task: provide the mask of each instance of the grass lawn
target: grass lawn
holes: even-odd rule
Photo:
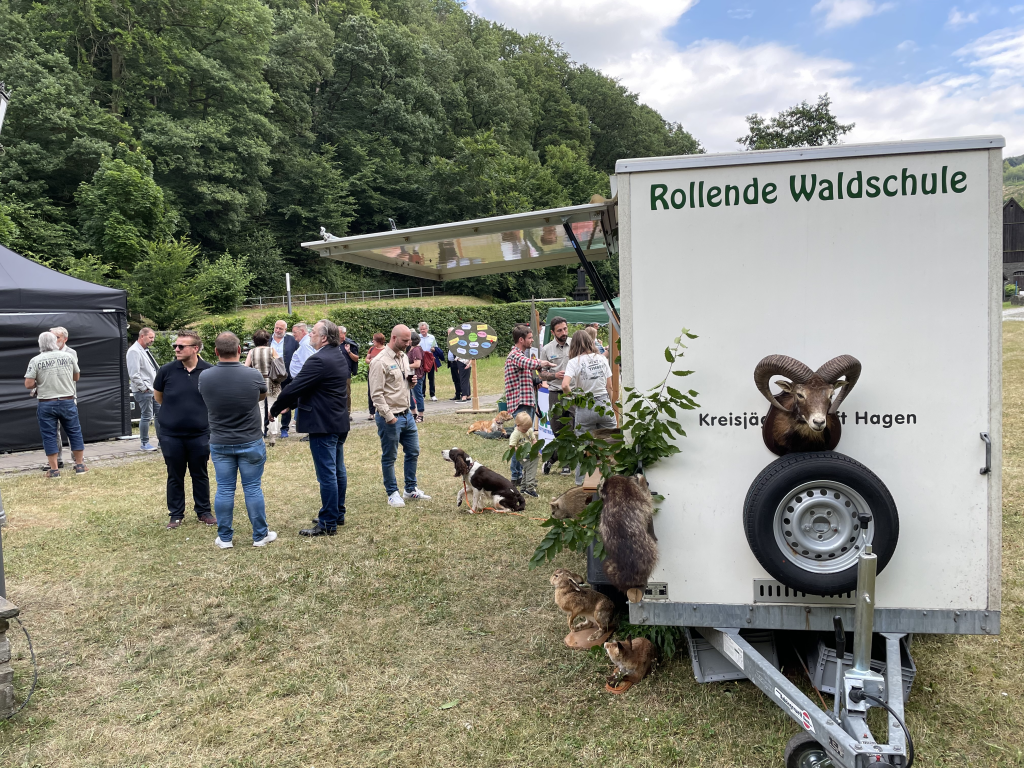
[[[685,655],[662,662],[654,676],[620,698],[602,692],[608,660],[564,648],[565,620],[553,603],[548,568],[530,572],[525,565],[542,533],[538,522],[518,517],[462,514],[453,505],[459,484],[439,450],[466,444],[483,463],[499,467],[502,444],[465,436],[469,415],[429,418],[421,433],[420,485],[434,498],[396,511],[385,505],[374,430],[355,429],[346,444],[349,475],[348,523],[334,539],[300,540],[296,533],[315,513],[320,502],[306,445],[289,440],[273,449],[264,482],[270,524],[282,537],[266,549],[249,548],[250,529],[239,501],[234,550],[214,549],[215,532],[190,520],[178,531],[164,531],[163,464],[155,458],[47,482],[35,476],[0,479],[11,526],[3,531],[9,593],[33,635],[42,674],[28,710],[0,727],[0,766],[302,766],[607,766],[611,768],[662,766],[778,767],[795,725],[748,682],[697,685]],[[1024,323],[1005,323],[1004,559],[1002,635],[998,637],[915,637],[914,652],[919,671],[907,712],[922,767],[1024,766],[1024,519]],[[27,689],[28,669],[23,639],[12,630],[19,696]],[[566,488],[567,479],[541,477],[542,500]],[[582,557],[563,554],[554,565],[582,570]],[[527,514],[543,517],[547,503],[531,501]],[[784,671],[806,688],[801,669]]]
[[[496,355],[477,361],[478,368],[477,375],[480,396],[493,395],[501,395],[504,390],[504,358]],[[435,393],[439,401],[447,401],[455,395],[450,369],[446,366],[435,372]],[[354,383],[352,391],[352,409],[354,414],[368,413],[367,381]],[[429,385],[425,381],[424,397],[429,397]]]

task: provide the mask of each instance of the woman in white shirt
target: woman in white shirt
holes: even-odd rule
[[[562,386],[563,392],[580,393],[580,392],[593,394],[596,406],[611,411],[612,407],[609,393],[611,389],[611,372],[608,360],[598,352],[593,337],[583,330],[574,334],[570,344],[569,361],[563,375]],[[575,429],[577,435],[600,428],[616,429],[617,423],[614,415],[602,415],[594,410],[577,408],[575,416]],[[576,473],[576,485],[583,485],[583,475],[577,466]]]

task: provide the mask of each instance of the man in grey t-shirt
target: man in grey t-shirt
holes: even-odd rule
[[[555,364],[554,368],[550,370],[558,375],[551,381],[547,383],[549,394],[548,408],[550,412],[562,396],[561,375],[565,370],[569,359],[569,347],[568,328],[566,319],[556,315],[549,320],[548,326],[553,339],[541,349],[539,354],[540,360],[547,360]],[[556,433],[566,426],[572,426],[572,413],[566,413],[557,422],[551,423],[552,430]],[[553,462],[558,459],[557,454],[543,464],[543,474],[548,475]],[[567,466],[563,466],[562,470],[563,474],[568,474],[571,469]]]
[[[35,389],[37,398],[37,417],[44,448],[49,466],[47,478],[60,478],[58,466],[59,446],[58,427],[62,426],[69,439],[75,464],[75,470],[78,475],[87,471],[84,462],[84,444],[75,400],[76,386],[80,373],[77,362],[71,354],[58,349],[57,338],[53,333],[47,331],[40,334],[38,339],[40,354],[30,359],[24,378],[24,386],[30,390]]]
[[[277,533],[268,530],[265,512],[265,501],[261,485],[266,456],[259,403],[266,398],[267,386],[263,375],[256,369],[243,366],[240,362],[241,347],[238,337],[229,331],[218,335],[215,345],[218,365],[199,374],[199,390],[208,410],[210,430],[210,451],[217,481],[214,510],[218,525],[218,537],[214,544],[223,549],[233,547],[233,513],[236,482],[240,474],[249,519],[252,525],[254,546],[263,546],[277,539]]]

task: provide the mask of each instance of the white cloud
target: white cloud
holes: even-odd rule
[[[740,7],[731,9],[726,12],[732,19],[743,20],[753,17],[754,13],[753,9],[745,7]]]
[[[736,138],[748,132],[744,116],[752,113],[773,114],[804,100],[811,101],[828,91],[839,120],[858,124],[845,140],[859,142],[998,133],[1007,137],[1007,154],[1024,154],[1024,30],[1001,30],[981,37],[956,52],[969,74],[941,69],[928,75],[923,82],[902,82],[892,85],[863,83],[857,76],[853,63],[836,58],[807,55],[796,48],[774,43],[747,45],[721,40],[701,40],[681,48],[664,35],[693,3],[682,0],[661,3],[642,0],[545,0],[470,0],[471,10],[525,32],[538,32],[564,42],[570,55],[616,78],[670,121],[682,123],[710,151],[737,151]],[[616,16],[608,21],[602,12],[592,12],[594,4]],[[614,12],[625,4],[626,12]]]
[[[597,56],[622,49],[624,45],[635,47],[653,44],[660,40],[663,30],[674,25],[683,14],[696,4],[696,0],[467,0],[467,10],[523,32],[532,32],[549,36],[560,42],[580,61],[592,61]]]
[[[978,19],[978,12],[967,14],[961,13],[955,5],[950,12],[947,21],[947,26],[951,28],[958,28],[970,23],[976,23]]]
[[[969,60],[969,66],[978,70],[989,70],[989,79],[998,84],[1009,84],[1021,81],[1024,74],[1024,28],[996,30],[973,41],[956,52],[956,55]]]
[[[890,10],[895,7],[893,3],[877,3],[870,0],[820,0],[812,9],[812,14],[825,14],[824,23],[824,29],[833,29],[853,24],[865,18]]]
[[[907,39],[896,46],[896,50],[903,52],[915,52],[920,50],[918,45],[912,40]]]
[[[1024,11],[1024,5],[1015,5],[1017,6],[1012,6],[1008,9],[1011,14],[1016,14]]]

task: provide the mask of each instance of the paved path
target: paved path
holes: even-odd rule
[[[1015,308],[1004,309],[1002,312],[1002,320],[1020,321],[1024,321],[1024,307],[1013,307]]]
[[[117,439],[85,444],[85,461],[87,465],[139,460],[144,458],[161,457],[160,451],[152,452],[141,451],[138,437],[127,439]],[[37,450],[6,454],[0,454],[0,476],[36,472],[41,472],[46,463],[46,457],[42,450]],[[434,415],[454,413],[470,404],[446,400],[426,403],[428,421]],[[354,429],[373,426],[365,409],[353,414],[352,425]],[[497,395],[480,397],[480,407],[493,407],[498,399]],[[64,455],[66,464],[62,473],[72,473],[70,450],[65,446]],[[465,414],[468,423],[472,421],[471,414]]]

